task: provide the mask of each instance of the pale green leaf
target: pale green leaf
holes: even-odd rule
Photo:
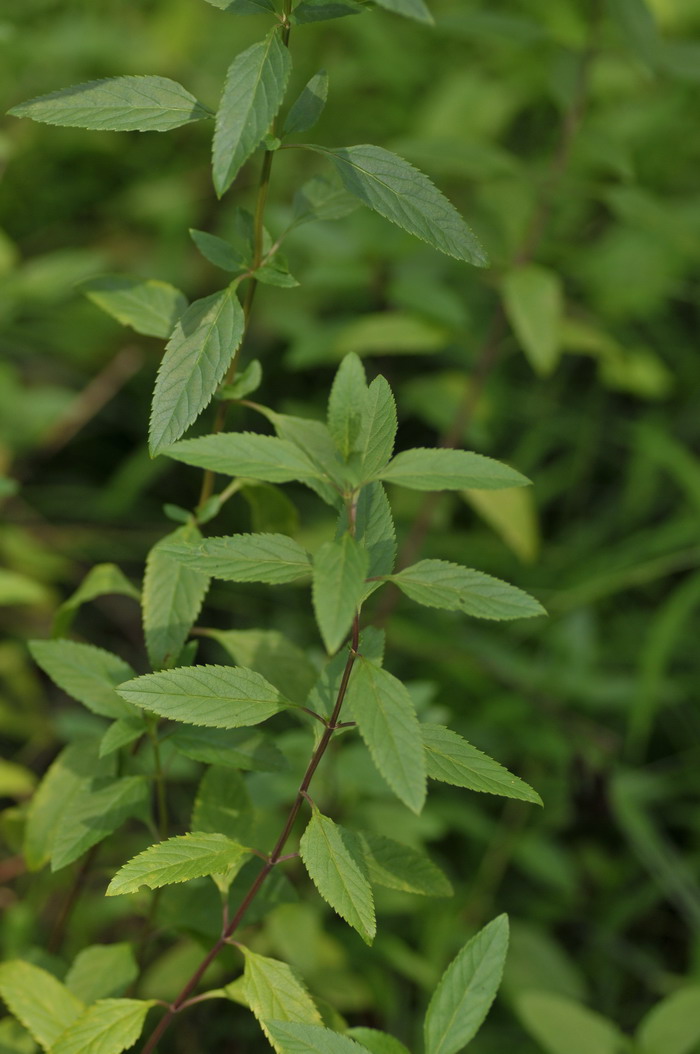
[[[175,669],[142,676],[128,682],[120,687],[120,694],[131,703],[169,719],[189,724],[228,729],[258,724],[280,711],[285,706],[285,700],[277,689],[259,674],[241,667],[209,665]]]
[[[149,811],[150,798],[148,782],[141,776],[128,776],[113,780],[85,785],[78,788],[71,801],[70,808],[64,811],[57,826],[51,852],[51,870],[57,871],[78,859],[89,849],[114,832],[128,817],[139,816],[145,821]]]
[[[257,954],[242,946],[245,962],[243,992],[248,1005],[276,1050],[282,1051],[266,1028],[265,1020],[301,1022],[321,1025],[321,1016],[307,990],[290,966],[283,962]]]
[[[200,531],[193,525],[189,524],[178,528],[159,541],[150,551],[147,557],[143,588],[143,620],[146,645],[150,662],[155,670],[175,663],[201,608],[209,583],[208,577],[188,568],[162,551],[169,544],[189,543],[201,539]]]
[[[317,670],[304,652],[278,631],[251,629],[247,630],[206,630],[206,635],[217,641],[227,652],[237,664],[252,669],[263,676],[287,698],[295,702],[304,703],[317,680]]]
[[[539,551],[540,542],[537,510],[532,489],[518,487],[495,491],[475,490],[464,490],[461,495],[472,507],[496,532],[510,549],[524,562],[531,562],[535,560]]]
[[[254,44],[236,57],[229,68],[221,101],[217,114],[213,148],[213,174],[215,188],[219,197],[229,188],[242,166],[260,144],[282,104],[291,68],[291,61],[288,50],[283,44],[277,31],[273,30],[264,41]]]
[[[427,775],[432,779],[479,792],[489,793],[542,805],[541,797],[525,782],[512,774],[509,770],[474,747],[455,732],[442,726],[427,724],[420,726],[426,753]]]
[[[452,449],[417,448],[401,452],[395,456],[383,470],[377,472],[375,477],[412,489],[424,491],[475,489],[499,489],[526,485],[530,482],[517,471],[498,461],[472,452]]]
[[[628,1047],[627,1040],[616,1027],[602,1016],[570,998],[551,992],[533,990],[524,992],[515,999],[515,1008],[522,1025],[529,1034],[547,1054],[619,1054]],[[665,1049],[658,1054],[666,1054]]]
[[[233,382],[220,390],[218,394],[220,398],[234,400],[241,399],[256,390],[261,385],[263,374],[260,360],[254,359],[242,370],[237,372]]]
[[[315,809],[313,815],[301,839],[300,853],[305,866],[319,893],[342,918],[357,931],[366,943],[371,944],[376,932],[376,926],[373,897],[371,887],[363,871],[363,862],[357,855],[356,840],[328,818]]]
[[[308,82],[290,109],[284,122],[283,135],[297,134],[308,130],[316,124],[326,104],[328,93],[328,73],[324,70],[320,70]]]
[[[232,357],[242,340],[245,324],[243,310],[233,288],[228,289],[193,303],[178,321],[168,343],[157,375],[151,410],[149,432],[149,450],[153,457],[173,444],[193,423],[211,401],[230,364]]]
[[[225,271],[236,272],[245,270],[246,261],[242,255],[238,253],[230,243],[221,238],[206,232],[191,228],[189,232],[192,239],[202,255],[215,266]]]
[[[162,338],[168,338],[181,315],[187,310],[188,301],[178,289],[166,282],[120,275],[106,275],[87,280],[80,287],[87,297],[108,314],[124,325],[128,325],[140,334]]]
[[[252,805],[242,777],[228,768],[221,766],[212,766],[205,773],[199,785],[192,814],[191,830],[197,832],[220,833],[242,844],[247,844],[251,837],[254,816]]]
[[[353,1039],[372,1054],[409,1054],[408,1049],[399,1040],[392,1036],[376,1029],[364,1027],[355,1027],[347,1031],[346,1036]]]
[[[253,479],[275,483],[294,481],[308,482],[323,479],[323,472],[312,463],[307,456],[292,443],[277,437],[244,432],[240,433],[225,433],[180,441],[167,451],[168,456],[184,463],[227,475],[249,477]]]
[[[431,13],[423,0],[373,0],[377,5],[387,10],[405,17],[413,19],[422,23],[433,24],[434,20]]]
[[[43,585],[27,575],[4,568],[0,568],[0,606],[29,605],[48,606],[51,601],[51,594]]]
[[[282,1022],[267,1020],[266,1026],[275,1043],[277,1050],[284,1054],[363,1054],[366,1049],[347,1037],[322,1026],[296,1022]]]
[[[19,104],[9,111],[13,116],[26,117],[47,124],[98,130],[139,131],[166,131],[213,115],[182,86],[171,79],[158,76],[120,76],[79,84],[35,98]]]
[[[134,676],[134,671],[128,664],[117,656],[98,647],[69,640],[36,640],[29,643],[30,653],[42,670],[66,693],[100,716],[116,718],[133,714],[132,708],[125,706],[114,690],[115,686]]]
[[[360,356],[431,354],[449,346],[453,339],[452,332],[443,325],[407,310],[387,310],[358,316],[344,325],[336,334],[332,344],[333,355],[342,355],[353,349]]]
[[[509,272],[502,281],[502,293],[505,310],[518,341],[535,371],[542,375],[549,375],[557,365],[561,349],[561,329],[564,311],[564,298],[560,279],[554,272],[535,264],[528,264]]]
[[[117,873],[109,884],[106,895],[111,896],[137,892],[144,885],[154,889],[167,885],[185,882],[198,877],[220,874],[242,863],[249,854],[249,850],[219,833],[189,833],[184,835],[176,836],[151,846],[126,863]]]
[[[656,1004],[643,1019],[637,1031],[636,1040],[641,1054],[693,1054],[700,1042],[700,986],[696,983],[681,988]]]
[[[294,10],[291,21],[295,24],[301,25],[330,20],[356,14],[362,13],[363,9],[362,5],[355,0],[302,0]]]
[[[311,559],[305,549],[292,539],[283,534],[256,533],[210,538],[191,545],[163,544],[162,551],[189,568],[209,576],[229,581],[277,584],[294,581],[311,573]]]
[[[489,575],[444,560],[425,559],[389,577],[406,595],[418,603],[431,607],[460,611],[477,618],[503,620],[533,617],[546,613],[540,604],[524,591]]]
[[[378,770],[396,795],[416,814],[421,811],[426,796],[426,768],[420,728],[412,699],[405,686],[394,676],[360,656],[355,664],[350,678],[347,696],[347,704]]]
[[[422,852],[381,835],[365,831],[357,833],[368,869],[369,878],[372,883],[405,892],[430,896],[451,896],[453,891],[450,883],[442,871]]]
[[[424,1032],[426,1054],[455,1054],[468,1044],[482,1024],[490,1008],[500,983],[508,945],[508,917],[502,914],[490,923],[470,940],[446,969],[432,997],[425,1017]]]
[[[401,157],[379,147],[366,144],[334,150],[314,146],[309,148],[327,155],[333,162],[346,189],[371,209],[443,253],[478,266],[487,265],[487,257],[480,243],[454,207],[434,185],[429,178]]]
[[[100,743],[99,756],[105,757],[134,742],[147,732],[147,725],[143,714],[139,713],[116,720],[105,733]]]
[[[60,1036],[84,1011],[84,1004],[64,985],[51,974],[35,965],[19,960],[4,962],[0,967],[0,995],[10,1011],[30,1033],[43,1049],[48,1051]]]
[[[37,1046],[30,1034],[13,1018],[8,1016],[0,1020],[0,1054],[35,1054]]]
[[[152,1000],[118,999],[101,999],[88,1008],[61,1036],[51,1050],[51,1054],[118,1054],[132,1047],[141,1034],[147,1012],[156,1002]]]
[[[328,429],[340,453],[347,459],[355,450],[361,432],[368,391],[364,367],[359,357],[353,353],[349,353],[343,359],[335,375],[329,396],[327,417]]]
[[[74,994],[86,1004],[90,1004],[99,999],[120,997],[138,976],[138,966],[131,946],[127,941],[105,945],[91,945],[79,952],[66,976],[65,983]]]
[[[53,620],[52,637],[62,637],[67,633],[79,608],[85,603],[105,595],[123,595],[136,600],[140,600],[140,593],[115,564],[101,563],[92,567],[77,589],[57,610]]]
[[[338,541],[324,543],[314,558],[313,571],[312,596],[316,620],[328,653],[336,651],[351,628],[364,591],[369,562],[368,552],[350,534],[346,534]]]
[[[8,761],[0,758],[0,797],[9,797],[21,799],[29,796],[36,786],[37,778],[34,772],[23,765]]]

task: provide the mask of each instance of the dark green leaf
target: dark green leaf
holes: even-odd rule
[[[307,131],[316,124],[325,106],[328,93],[328,75],[325,70],[321,70],[310,79],[290,109],[283,126],[283,135],[296,134]]]
[[[246,260],[234,248],[231,244],[223,239],[203,231],[195,229],[190,229],[190,235],[196,246],[204,257],[215,266],[223,270],[234,273],[245,270]]]
[[[451,610],[458,610],[477,618],[500,620],[533,617],[547,613],[536,600],[521,590],[489,575],[441,560],[423,560],[390,577],[408,597],[423,605]]]
[[[188,304],[187,299],[178,289],[166,282],[151,279],[147,280],[120,275],[105,275],[85,281],[80,288],[95,304],[122,324],[132,327],[136,332],[149,336],[168,338],[181,315],[186,311]]]
[[[268,482],[287,482],[296,480],[306,482],[323,479],[323,473],[292,443],[275,437],[250,433],[222,433],[215,435],[180,441],[167,451],[168,456],[188,464],[233,476],[244,476]]]
[[[355,0],[301,0],[293,12],[291,20],[294,24],[300,25],[340,18],[350,15],[363,13],[363,6]]]
[[[29,649],[35,661],[61,689],[81,703],[94,713],[111,718],[133,715],[133,710],[124,704],[114,690],[115,686],[133,677],[134,672],[128,664],[116,655],[94,646],[67,640],[38,640],[30,642]]]
[[[276,584],[294,581],[311,573],[311,560],[308,553],[301,546],[286,535],[278,534],[242,534],[220,538],[208,538],[192,545],[163,544],[162,551],[193,570],[212,577],[230,581]]]
[[[201,535],[196,526],[188,524],[168,534],[152,548],[147,558],[143,588],[143,620],[147,650],[152,667],[156,670],[175,663],[197,618],[209,585],[209,577],[190,569],[162,551],[169,544],[191,543],[201,539]]]
[[[434,20],[426,4],[421,0],[373,0],[377,5],[387,10],[405,17],[413,19],[422,23],[433,24]]]
[[[517,471],[491,458],[463,450],[418,448],[400,452],[383,470],[376,472],[376,477],[411,489],[425,490],[498,489],[526,485],[530,482]]]
[[[336,651],[349,631],[357,612],[364,591],[369,562],[368,552],[350,535],[346,534],[338,541],[324,543],[314,558],[313,571],[312,594],[316,620],[327,650],[331,653]]]

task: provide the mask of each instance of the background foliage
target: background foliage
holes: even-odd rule
[[[353,1023],[380,1024],[411,1045],[418,1016],[445,964],[471,934],[501,910],[511,915],[512,942],[501,999],[471,1048],[476,1052],[560,1050],[541,1024],[563,1010],[557,995],[585,1003],[631,1034],[654,1003],[700,979],[698,857],[698,654],[691,625],[700,593],[697,367],[700,140],[695,132],[700,77],[700,12],[691,0],[653,0],[649,13],[633,0],[483,3],[437,0],[434,30],[377,12],[308,28],[293,72],[299,87],[323,64],[332,71],[329,102],[316,134],[321,143],[378,142],[421,165],[459,206],[492,254],[493,269],[481,273],[453,264],[363,210],[337,222],[304,226],[288,242],[287,253],[300,290],[262,287],[246,354],[262,360],[264,401],[279,410],[320,416],[336,362],[349,349],[366,356],[368,373],[384,372],[398,396],[400,446],[434,444],[466,397],[469,410],[459,436],[470,447],[513,464],[536,482],[530,492],[441,496],[422,554],[463,561],[536,593],[551,619],[495,628],[400,601],[387,629],[397,674],[411,681],[423,713],[448,722],[539,790],[546,808],[441,789],[420,818],[408,814],[350,758],[334,775],[345,808],[410,843],[426,843],[454,882],[455,899],[429,900],[387,892],[380,905],[386,920],[370,953],[311,901],[280,906],[262,929],[257,950],[286,957]],[[2,793],[2,955],[24,955],[59,972],[85,942],[138,936],[139,920],[102,894],[116,856],[109,842],[62,926],[74,868],[27,880],[16,853],[26,797],[57,749],[99,722],[42,682],[23,641],[49,634],[53,613],[95,562],[114,561],[136,582],[147,550],[168,528],[163,503],[194,504],[198,474],[147,454],[144,437],[150,394],[163,343],[133,336],[103,315],[75,286],[103,270],[170,280],[194,299],[216,289],[216,272],[193,250],[188,227],[231,234],[234,205],[253,200],[255,163],[219,207],[210,184],[206,130],[194,124],[163,137],[53,129],[7,119],[1,134],[0,466],[7,478],[0,541]],[[230,19],[197,0],[29,0],[0,16],[0,95],[7,106],[66,83],[147,71],[175,78],[212,106],[231,56],[261,36],[259,19]],[[305,645],[315,634],[298,590],[218,584],[209,596],[206,624],[227,629],[266,625]],[[181,895],[161,899],[162,922],[181,931],[181,945],[166,955],[153,948],[143,996],[173,992],[213,926],[204,904]],[[128,596],[112,596],[79,611],[76,635],[117,651],[140,673],[145,669],[137,607]],[[221,531],[246,530],[273,514],[314,547],[332,531],[331,513],[294,491],[302,521],[287,503],[270,510],[251,492],[229,503]],[[278,158],[269,218],[273,231],[289,216],[286,189],[319,169],[314,155],[289,152]],[[223,1044],[229,1026],[194,1010],[177,1031],[178,1050],[197,1050],[197,1034],[209,1017],[209,1050]],[[187,818],[196,768],[171,760],[174,814]],[[393,497],[401,537],[408,536],[422,496],[399,490]],[[241,1050],[261,1049],[256,1022],[240,1010]],[[200,648],[207,662],[222,661],[223,653],[208,639]],[[52,960],[37,950],[53,930]],[[241,410],[232,427],[259,427]]]

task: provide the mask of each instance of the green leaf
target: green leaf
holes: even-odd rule
[[[628,1047],[627,1041],[618,1029],[605,1018],[570,998],[552,992],[532,991],[524,992],[515,999],[515,1008],[523,1026],[547,1054],[617,1054]]]
[[[642,61],[653,69],[660,65],[662,57],[662,39],[659,33],[654,15],[646,0],[609,0],[610,14],[617,23],[625,42],[630,45]]]
[[[251,527],[254,532],[263,533],[282,533],[293,537],[299,532],[300,518],[296,507],[279,487],[269,484],[251,482],[241,488],[241,494],[249,506]]]
[[[128,682],[120,687],[120,694],[130,702],[163,717],[189,724],[228,729],[258,724],[280,711],[285,706],[285,700],[276,689],[259,674],[241,667],[209,665],[177,669],[142,676]]]
[[[242,777],[224,766],[212,766],[205,772],[198,789],[193,808],[191,828],[195,832],[220,833],[241,844],[246,844],[251,837],[253,820],[253,808]]]
[[[108,314],[124,325],[128,325],[140,334],[162,338],[168,338],[181,315],[186,311],[188,304],[187,299],[178,289],[166,282],[151,279],[147,280],[121,275],[105,275],[85,281],[80,287],[87,297]]]
[[[383,469],[392,455],[397,429],[397,419],[395,403],[391,389],[384,377],[378,375],[370,385],[367,393],[358,448],[360,474],[363,481],[371,480]]]
[[[316,468],[318,475],[316,479],[305,481],[324,501],[333,506],[337,506],[340,493],[351,488],[354,482],[346,464],[339,454],[328,429],[322,422],[284,414],[279,414],[265,408],[263,412],[273,425],[279,438],[294,445]]]
[[[427,772],[429,778],[475,791],[494,794],[542,805],[541,797],[525,782],[512,774],[503,766],[474,747],[455,732],[442,726],[427,724],[420,726],[425,748]]]
[[[321,1026],[295,1022],[283,1022],[267,1020],[266,1026],[277,1050],[284,1054],[364,1054],[366,1049],[345,1036]]]
[[[52,636],[56,638],[65,636],[69,629],[78,610],[83,604],[102,596],[115,594],[129,597],[138,601],[141,593],[136,589],[115,564],[101,563],[92,567],[77,589],[56,611],[52,628]]]
[[[368,553],[347,533],[339,541],[328,542],[321,546],[314,559],[313,568],[312,599],[317,623],[327,651],[334,654],[351,628],[363,594],[369,563]]]
[[[150,802],[149,787],[145,778],[140,776],[129,776],[79,787],[73,796],[69,809],[64,810],[54,838],[51,854],[51,869],[56,872],[78,859],[89,849],[113,833],[128,818],[136,815],[145,821],[148,815]]]
[[[4,606],[11,605],[38,605],[49,606],[51,599],[51,595],[43,585],[27,575],[5,569],[0,567],[0,605]]]
[[[422,738],[412,699],[406,687],[394,676],[360,656],[356,662],[351,675],[347,695],[347,702],[377,769],[397,796],[415,813],[420,813],[426,796],[426,770]]]
[[[305,549],[292,539],[283,534],[240,534],[232,536],[208,538],[196,544],[186,545],[167,544],[163,546],[163,552],[191,569],[215,578],[231,581],[276,584],[294,581],[311,573],[311,559]]]
[[[355,537],[367,551],[369,557],[368,578],[372,578],[392,574],[397,550],[395,528],[390,504],[383,487],[380,483],[372,483],[362,488],[357,503]],[[347,515],[344,511],[341,521],[342,529],[347,530]],[[368,583],[367,588],[373,591],[378,583]]]
[[[368,869],[369,878],[372,883],[405,892],[431,896],[451,896],[453,892],[452,887],[445,875],[425,854],[379,834],[363,831],[357,833]]]
[[[425,1017],[424,1030],[426,1054],[456,1054],[466,1046],[478,1031],[490,1008],[500,983],[508,945],[508,916],[500,915],[472,938],[459,953],[445,971],[431,1000]]]
[[[291,61],[288,49],[283,44],[277,31],[273,30],[264,41],[254,44],[236,57],[229,68],[221,101],[217,114],[213,148],[213,174],[215,188],[219,197],[230,187],[241,167],[256,149],[267,132],[282,103],[291,69]]]
[[[293,24],[302,25],[344,17],[350,15],[363,13],[363,6],[355,0],[302,0],[294,10],[291,19]]]
[[[323,473],[291,442],[272,436],[244,432],[240,433],[225,433],[180,441],[167,451],[167,456],[188,464],[232,476],[242,476],[263,481],[277,483],[293,481],[306,482],[323,479]]]
[[[337,179],[332,181],[318,175],[304,184],[295,194],[293,199],[294,227],[316,220],[323,220],[327,221],[339,219],[354,211],[359,207],[356,199],[345,190]]]
[[[366,144],[335,150],[314,146],[308,148],[326,155],[332,160],[346,189],[375,212],[447,255],[480,266],[486,266],[488,260],[483,247],[454,207],[434,185],[429,178],[402,158],[382,148]]]
[[[19,960],[13,960],[0,964],[0,993],[9,1010],[47,1052],[62,1034],[84,1012],[84,1004],[64,985],[51,974],[35,965]]]
[[[88,1008],[63,1034],[51,1049],[51,1054],[118,1054],[132,1047],[141,1034],[147,1011],[156,1004],[154,1000],[116,999],[101,999]]]
[[[35,1054],[37,1047],[30,1034],[13,1018],[8,1016],[0,1020],[0,1054]]]
[[[206,232],[191,228],[189,232],[192,239],[202,255],[211,263],[218,268],[232,273],[245,270],[246,262],[243,256],[235,250],[231,244],[223,239]]]
[[[547,613],[537,601],[522,590],[491,576],[447,561],[426,559],[388,577],[409,597],[418,603],[431,607],[460,611],[477,618],[501,620],[533,617]]]
[[[274,743],[270,741],[259,731],[252,732],[247,729],[242,731],[199,728],[177,728],[169,740],[178,752],[194,760],[208,764],[225,766],[235,769],[263,771],[279,771],[286,767],[286,760]]]
[[[149,432],[149,449],[152,457],[173,444],[193,423],[210,402],[229,366],[233,355],[241,343],[245,326],[244,313],[234,289],[230,287],[224,291],[194,302],[178,321],[167,345],[158,373],[153,395]]]
[[[637,1031],[636,1040],[641,1054],[691,1054],[700,1042],[700,984],[691,984],[676,991],[655,1005],[643,1019]]]
[[[377,5],[387,10],[405,17],[413,19],[422,23],[433,24],[434,20],[432,15],[423,0],[373,0]]]
[[[137,892],[142,885],[154,889],[167,885],[185,882],[198,877],[220,874],[242,863],[249,854],[248,849],[218,833],[188,833],[154,844],[123,865],[111,881],[106,892],[107,897]]]
[[[289,272],[288,266],[284,258],[280,254],[276,254],[271,261],[256,269],[254,273],[257,281],[269,285],[281,288],[294,288],[300,285],[299,281]]]
[[[41,96],[19,104],[8,112],[14,116],[26,117],[46,124],[98,130],[137,131],[166,131],[213,115],[176,81],[157,76],[120,76],[87,82]]]
[[[100,743],[99,756],[105,757],[134,742],[147,732],[147,725],[143,714],[136,714],[116,720],[105,733]]]
[[[372,1028],[356,1027],[347,1031],[346,1036],[353,1039],[372,1054],[409,1054],[407,1048],[396,1038],[386,1033]]]
[[[233,14],[245,15],[252,14],[258,14],[266,12],[275,12],[275,6],[273,0],[207,0],[211,5]]]
[[[329,396],[327,417],[328,429],[340,453],[347,459],[356,449],[362,427],[368,391],[365,370],[360,358],[354,353],[349,353],[343,359],[335,375]]]
[[[241,946],[245,959],[243,993],[251,1010],[260,1023],[264,1032],[276,1050],[281,1051],[266,1027],[265,1020],[301,1022],[321,1025],[321,1016],[307,990],[290,966],[283,962],[254,953]]]
[[[253,359],[244,370],[237,373],[233,382],[220,390],[218,397],[228,400],[235,400],[243,398],[257,389],[261,384],[263,375],[261,363],[257,359]]]
[[[227,652],[237,664],[252,669],[263,676],[290,700],[304,704],[317,679],[317,671],[304,652],[278,631],[252,629],[248,630],[206,630],[206,635],[217,641]]]
[[[517,471],[492,458],[463,450],[428,448],[416,448],[397,454],[382,471],[377,471],[375,477],[412,489],[424,491],[474,489],[503,489],[508,487],[528,485],[529,481]]]
[[[372,944],[376,931],[376,926],[373,897],[371,887],[363,871],[363,862],[356,849],[356,840],[329,818],[314,810],[313,815],[301,839],[300,852],[304,864],[319,893],[342,918],[357,931],[367,944]]]
[[[524,562],[531,562],[536,559],[540,543],[539,534],[538,515],[532,489],[527,488],[509,488],[498,491],[464,490],[461,495],[468,503],[493,529],[513,552]]]
[[[134,714],[132,708],[125,706],[114,690],[115,686],[135,676],[133,669],[119,657],[98,647],[69,640],[36,640],[29,643],[30,653],[42,670],[66,693],[100,716],[115,718]]]
[[[561,329],[564,313],[564,298],[560,279],[554,272],[535,264],[527,264],[508,273],[503,280],[502,292],[505,311],[514,332],[533,369],[541,375],[549,375],[557,365],[561,350]]]
[[[90,1004],[99,999],[120,997],[138,976],[138,967],[130,943],[124,942],[106,945],[91,945],[79,952],[66,976],[65,983],[72,993],[86,1004]]]
[[[209,585],[208,577],[186,567],[163,551],[167,545],[192,542],[201,539],[201,534],[194,525],[188,524],[163,537],[150,551],[146,561],[143,589],[143,619],[146,645],[150,662],[155,670],[175,663],[200,610]]]
[[[284,135],[296,134],[307,131],[316,124],[326,104],[328,93],[328,73],[324,70],[320,70],[308,82],[290,109],[284,122],[283,131]]]

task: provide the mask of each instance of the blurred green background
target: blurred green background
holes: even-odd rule
[[[295,88],[323,65],[330,73],[330,102],[312,139],[333,146],[371,141],[400,153],[426,171],[459,207],[490,251],[493,267],[482,272],[451,262],[362,209],[335,223],[307,224],[287,240],[286,253],[300,289],[259,288],[245,357],[261,359],[265,378],[258,399],[277,409],[320,416],[335,365],[349,349],[365,355],[369,374],[386,375],[398,396],[400,445],[433,445],[467,400],[466,446],[512,463],[535,482],[528,494],[442,496],[422,555],[458,560],[527,588],[549,608],[550,619],[495,627],[400,602],[388,626],[388,667],[411,682],[423,712],[454,727],[540,790],[545,809],[438,787],[417,819],[371,782],[359,753],[346,752],[336,775],[342,809],[410,842],[425,842],[455,882],[455,899],[423,903],[402,893],[382,898],[383,923],[372,952],[307,899],[272,913],[260,938],[267,953],[292,957],[310,985],[354,1023],[378,1024],[413,1044],[419,1012],[445,964],[473,930],[501,911],[510,913],[514,934],[502,995],[472,1049],[475,1053],[559,1051],[534,1023],[528,992],[550,992],[584,1003],[630,1034],[655,1002],[700,979],[700,734],[697,608],[700,603],[700,429],[698,367],[700,228],[700,7],[695,0],[557,0],[434,0],[436,27],[424,27],[378,10],[293,31]],[[6,477],[0,534],[0,705],[2,832],[7,860],[0,864],[3,954],[16,955],[40,945],[71,875],[13,880],[17,838],[32,776],[94,719],[45,686],[27,656],[24,640],[49,633],[52,614],[95,562],[114,561],[137,583],[148,548],[170,528],[162,504],[197,502],[198,473],[146,452],[147,407],[163,343],[123,330],[80,293],[80,281],[106,271],[166,279],[195,299],[219,288],[222,277],[195,252],[187,228],[230,234],[235,206],[252,204],[260,161],[256,157],[221,204],[210,186],[208,127],[197,124],[166,134],[98,133],[41,126],[7,117],[0,128],[0,473]],[[7,0],[0,7],[0,94],[4,110],[33,95],[93,78],[146,72],[173,77],[213,108],[230,59],[267,30],[265,17],[233,18],[199,0]],[[217,585],[209,597],[205,625],[280,628],[300,644],[318,646],[305,591]],[[502,278],[523,258],[544,267],[564,296],[546,368],[501,313]],[[74,631],[145,668],[137,607],[126,597],[103,599],[78,616]],[[123,855],[119,849],[101,854],[104,868],[74,914],[67,952],[125,923],[100,897],[105,875]],[[274,234],[286,224],[294,189],[321,168],[313,154],[287,150],[276,158],[268,220]],[[184,925],[174,900],[169,918],[183,942],[151,965],[153,991],[162,996],[208,926]],[[289,490],[301,518],[289,528],[311,546],[327,535],[331,521],[303,491]],[[248,529],[258,512],[241,498],[229,504],[216,533]],[[411,530],[422,495],[392,494],[401,539]],[[209,1051],[229,1049],[230,1019],[207,1010]],[[245,1011],[235,1008],[244,1052],[267,1047]],[[176,774],[175,800],[187,816],[192,773]],[[197,1051],[195,1010],[173,1048]],[[236,410],[229,426],[259,429],[259,419]]]

